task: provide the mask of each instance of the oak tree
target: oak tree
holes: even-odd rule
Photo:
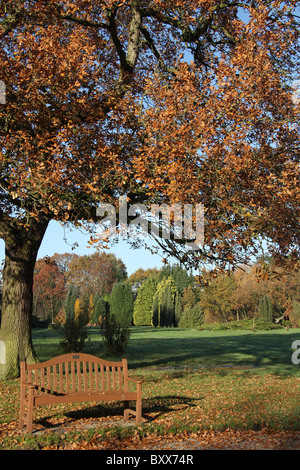
[[[97,202],[115,203],[119,195],[127,194],[132,202],[203,203],[205,207],[205,247],[195,252],[187,252],[177,240],[163,240],[164,250],[194,264],[205,259],[224,265],[247,261],[250,249],[257,251],[259,237],[264,236],[274,257],[280,255],[292,261],[299,253],[298,131],[299,105],[293,98],[292,80],[298,72],[299,36],[299,17],[295,12],[297,0],[278,1],[246,0],[242,2],[206,0],[140,0],[91,0],[5,1],[0,4],[0,76],[6,87],[6,102],[0,106],[1,151],[0,206],[0,234],[5,242],[1,336],[6,345],[5,377],[18,375],[19,360],[36,361],[31,337],[32,293],[33,271],[39,246],[51,219],[89,226],[95,219]]]

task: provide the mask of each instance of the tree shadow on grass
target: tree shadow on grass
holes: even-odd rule
[[[236,335],[213,336],[207,337],[204,336],[183,338],[176,337],[172,338],[153,337],[148,343],[133,339],[131,340],[127,358],[131,369],[156,366],[180,367],[185,366],[208,367],[232,365],[238,366],[239,365],[257,367],[263,367],[267,365],[276,366],[280,369],[281,366],[292,366],[291,357],[293,352],[292,347],[292,342],[300,337],[299,332],[294,334],[276,333],[258,333],[247,332]],[[142,359],[137,360],[138,356]]]

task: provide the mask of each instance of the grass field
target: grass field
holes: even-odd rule
[[[103,442],[113,436],[123,440],[131,435],[143,440],[148,436],[167,435],[176,436],[199,433],[205,430],[221,431],[228,430],[247,430],[258,431],[264,429],[280,431],[300,431],[300,365],[294,365],[291,360],[293,340],[300,339],[300,329],[250,332],[244,330],[224,331],[199,331],[191,329],[134,327],[125,355],[128,360],[131,375],[143,379],[143,423],[139,426],[122,426],[122,407],[117,404],[90,405],[80,404],[41,407],[35,411],[35,425],[38,431],[32,437],[18,431],[17,426],[19,402],[19,380],[0,383],[0,449],[15,448],[62,448],[66,442]],[[52,330],[33,330],[33,336],[35,348],[41,362],[59,354],[59,336]],[[90,338],[86,343],[84,352],[108,359],[118,359],[105,354],[99,329],[90,329]],[[58,426],[68,426],[64,433],[55,432]],[[83,429],[74,428],[79,421],[86,423]],[[87,423],[94,423],[87,430]]]
[[[149,367],[161,368],[168,367],[190,367],[195,368],[229,366],[245,366],[255,368],[261,368],[266,371],[282,375],[300,376],[300,368],[292,364],[291,357],[293,351],[291,347],[293,341],[300,338],[300,329],[261,331],[254,332],[243,330],[221,331],[198,331],[194,329],[133,327],[128,347],[124,355],[128,359],[129,367],[134,369]],[[59,354],[59,339],[56,331],[44,329],[45,330],[33,330],[33,338],[36,351],[40,360],[44,361]],[[84,352],[108,359],[118,359],[117,357],[109,356],[104,349],[99,328],[90,328],[89,333],[89,339],[86,343]]]

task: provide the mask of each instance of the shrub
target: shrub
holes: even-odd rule
[[[103,342],[108,352],[113,355],[117,355],[121,354],[125,351],[131,332],[128,323],[123,323],[117,320],[114,315],[108,315],[104,317],[100,327]]]
[[[88,337],[88,331],[86,327],[86,320],[84,316],[79,315],[76,319],[74,318],[68,318],[64,324],[60,326],[59,330],[58,330],[61,337],[60,345],[65,353],[77,352],[81,352],[84,347],[85,341]]]
[[[102,320],[109,312],[109,302],[107,301],[102,297],[100,297],[96,295],[94,299],[94,304],[93,315],[91,319],[91,323],[94,324],[100,324]]]
[[[203,322],[203,313],[200,305],[198,304],[197,304],[192,307],[186,307],[184,311],[183,312],[178,325],[181,328],[194,328],[200,326]]]
[[[242,320],[238,321],[232,321],[225,323],[214,323],[205,325],[201,325],[199,329],[204,330],[214,331],[231,330],[247,330],[251,331],[253,328],[253,320]],[[277,325],[268,321],[261,319],[255,319],[254,324],[254,331],[260,331],[258,330],[264,331],[276,329],[281,329],[282,327],[281,325]]]

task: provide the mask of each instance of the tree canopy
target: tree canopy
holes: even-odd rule
[[[299,100],[294,99],[293,80],[299,76],[299,19],[296,0],[278,1],[246,0],[242,2],[206,0],[171,1],[165,0],[100,0],[96,3],[89,0],[7,1],[0,4],[0,76],[6,87],[6,101],[0,104],[0,235],[5,241],[6,256],[3,277],[3,295],[1,335],[7,345],[8,369],[15,375],[20,359],[35,360],[29,327],[32,310],[33,271],[38,249],[50,219],[87,226],[96,220],[96,206],[100,201],[115,204],[118,196],[126,194],[130,202],[205,205],[204,245],[199,251],[189,251],[177,240],[157,240],[169,254],[176,254],[183,263],[197,265],[205,259],[225,267],[248,261],[250,256],[257,253],[262,239],[273,256],[293,262],[299,255]],[[23,332],[23,341],[15,340]]]
[[[216,2],[207,0],[182,2],[154,1],[102,1],[95,3],[87,1],[67,1],[3,3],[1,29],[1,76],[7,88],[7,103],[0,108],[0,120],[2,131],[1,182],[1,202],[2,220],[17,214],[25,227],[36,218],[82,221],[94,218],[96,201],[110,201],[127,190],[128,197],[144,201],[203,203],[205,207],[205,247],[198,255],[231,263],[247,259],[250,248],[258,249],[257,237],[264,236],[273,255],[298,253],[299,193],[297,189],[299,146],[299,109],[293,99],[292,81],[299,71],[299,27],[295,1]],[[2,223],[2,236],[7,232]]]

